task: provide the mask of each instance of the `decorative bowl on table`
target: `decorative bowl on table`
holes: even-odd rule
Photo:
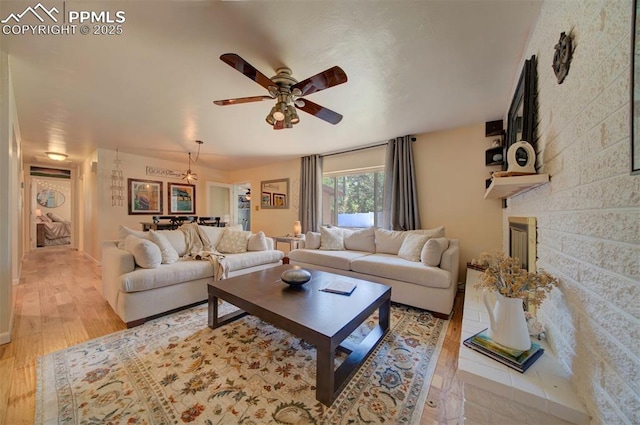
[[[296,269],[291,269],[284,271],[281,275],[281,280],[286,283],[292,286],[300,286],[308,282],[311,278],[311,273],[305,269],[295,268]]]

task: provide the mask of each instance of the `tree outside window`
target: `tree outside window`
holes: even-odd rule
[[[323,212],[322,223],[345,227],[362,227],[377,226],[382,217],[383,181],[384,176],[383,169],[373,171],[325,175],[323,179]]]

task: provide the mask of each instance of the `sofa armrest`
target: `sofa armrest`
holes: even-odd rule
[[[458,281],[459,259],[459,239],[450,239],[448,248],[442,255],[441,259],[440,268],[448,271],[451,273],[452,281],[452,285],[457,285]]]
[[[131,272],[135,269],[135,263],[133,255],[126,251],[118,248],[118,241],[104,241],[102,245],[102,289],[103,295],[112,306],[115,304],[119,290],[120,277],[124,274]]]
[[[270,237],[266,237],[265,239],[266,239],[267,250],[274,250],[276,245],[275,246],[275,241],[274,239]]]

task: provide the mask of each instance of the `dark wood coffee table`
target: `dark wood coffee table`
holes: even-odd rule
[[[208,324],[213,330],[248,314],[253,315],[297,336],[317,348],[316,399],[329,407],[351,377],[385,335],[389,328],[391,287],[385,285],[315,270],[308,269],[312,275],[311,280],[301,287],[294,288],[280,281],[281,272],[297,266],[284,265],[210,283],[208,287],[209,301]],[[377,309],[379,309],[379,323],[358,346],[344,340],[365,321]],[[358,284],[356,288],[349,296],[319,291],[332,280],[347,280]],[[218,297],[242,309],[218,318]],[[334,361],[337,348],[349,354],[340,366],[334,370]]]

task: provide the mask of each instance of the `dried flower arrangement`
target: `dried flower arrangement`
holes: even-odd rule
[[[472,264],[483,267],[485,270],[480,276],[474,288],[482,288],[497,291],[506,297],[526,299],[532,305],[539,306],[544,300],[553,287],[558,285],[557,279],[541,269],[538,273],[532,273],[525,270],[520,266],[520,261],[509,256],[500,251],[495,250],[487,252],[481,254],[478,260],[472,260]]]

